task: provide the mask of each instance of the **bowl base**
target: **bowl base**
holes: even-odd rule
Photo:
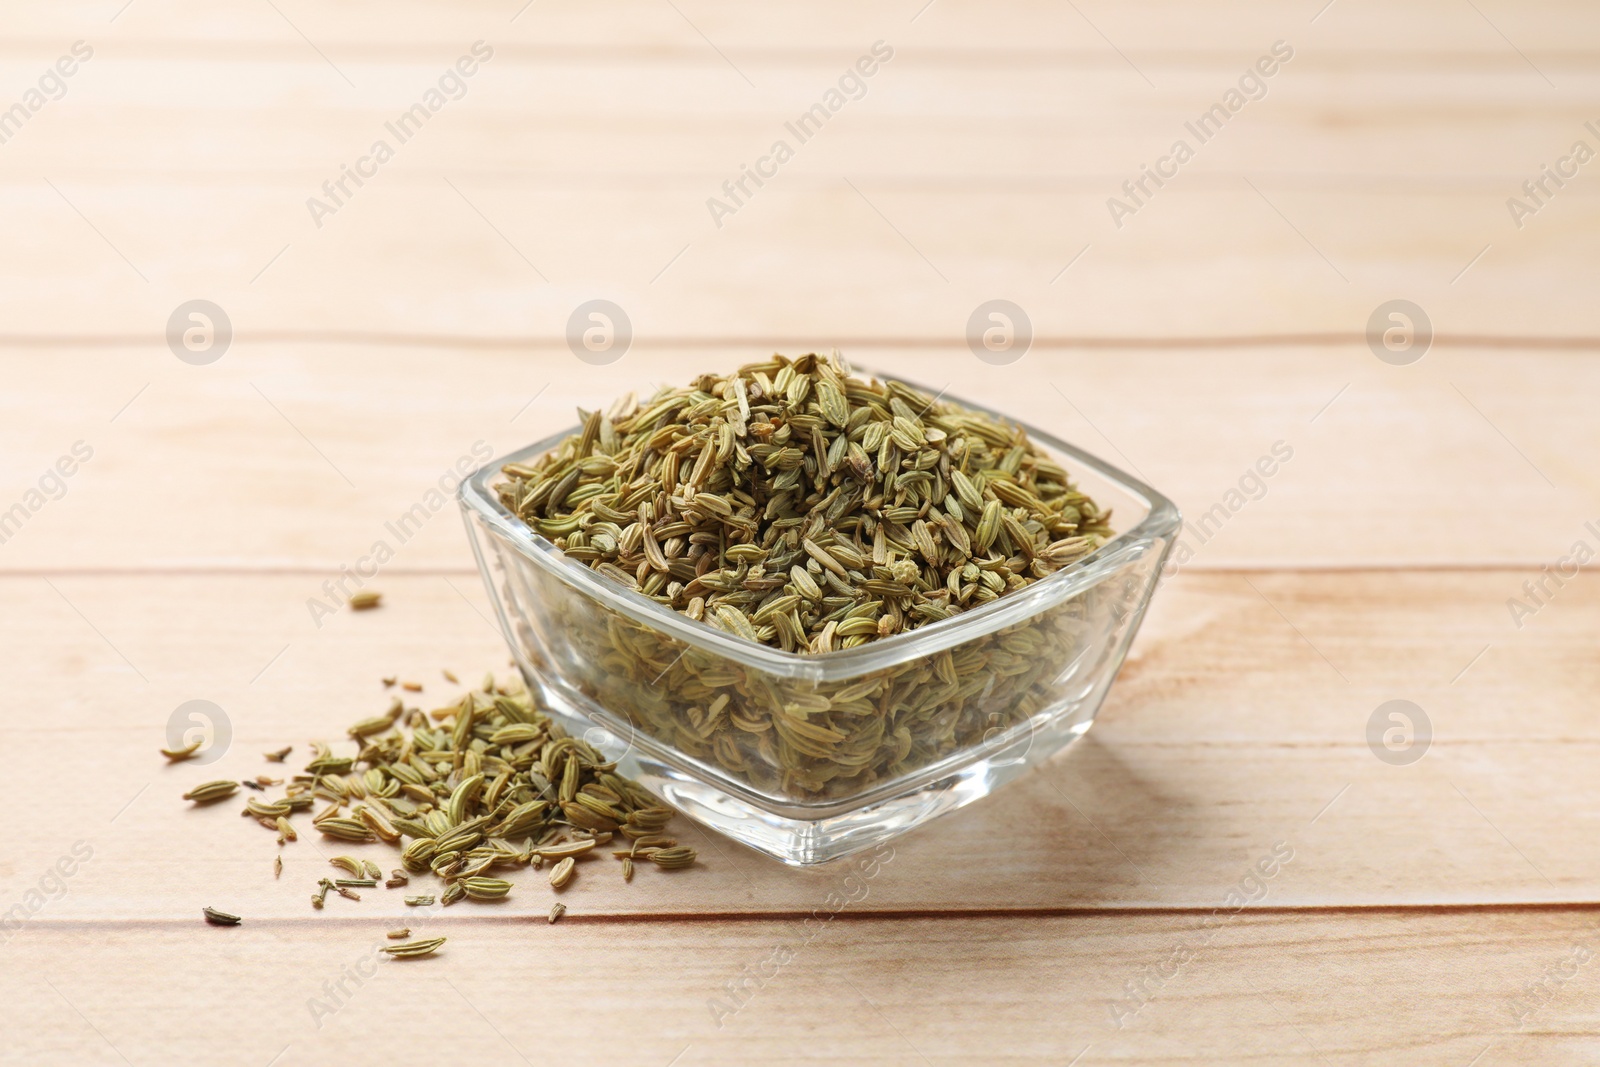
[[[688,774],[653,756],[613,732],[615,718],[595,708],[586,712],[524,664],[524,678],[552,718],[618,763],[618,770],[698,823],[794,867],[825,863],[875,846],[939,816],[979,800],[1072,744],[1089,730],[1105,689],[1082,694],[1068,713],[1040,716],[1047,721],[995,745],[986,757],[948,774],[864,806],[834,805],[831,813],[809,814],[801,806],[766,807]]]
[[[646,757],[623,762],[632,777],[685,814],[707,826],[791,866],[808,866],[828,862],[875,846],[931,820],[980,799],[1039,764],[1038,742],[1027,756],[1000,753],[926,785],[869,806],[838,815],[808,819],[786,817],[764,810]],[[1068,746],[1092,726],[1091,720],[1082,722],[1054,747],[1058,750]]]

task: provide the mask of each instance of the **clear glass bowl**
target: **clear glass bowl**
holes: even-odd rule
[[[571,559],[503,507],[493,487],[505,462],[527,462],[549,451],[577,427],[495,460],[464,481],[459,496],[474,552],[513,653],[530,689],[572,733],[589,738],[628,774],[693,818],[789,864],[816,864],[866,848],[986,795],[1086,733],[1125,657],[1181,522],[1173,503],[1121,470],[1025,424],[1029,436],[1066,468],[1075,485],[1111,513],[1116,536],[1085,558],[1036,583],[946,620],[844,651],[806,656],[746,641],[664,607]]]

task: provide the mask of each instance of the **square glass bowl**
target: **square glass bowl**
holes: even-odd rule
[[[585,737],[635,779],[691,817],[788,864],[818,864],[878,843],[991,793],[1085,734],[1121,665],[1154,590],[1181,520],[1175,505],[1130,475],[1035,428],[1023,425],[1032,440],[1065,467],[1077,487],[1111,512],[1116,535],[1091,554],[1042,580],[949,619],[844,651],[806,656],[744,640],[667,608],[571,559],[505,508],[493,488],[503,464],[529,462],[551,450],[577,427],[495,460],[464,481],[458,495],[476,558],[511,649],[531,692],[572,734]]]

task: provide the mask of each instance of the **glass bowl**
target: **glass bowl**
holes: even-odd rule
[[[1175,505],[1128,474],[1031,426],[1018,423],[1112,518],[1117,534],[1093,553],[1042,580],[951,618],[844,651],[807,656],[744,640],[669,609],[573,560],[503,507],[493,486],[504,463],[531,461],[552,449],[576,427],[490,462],[461,484],[459,499],[478,564],[517,664],[535,698],[574,734],[585,737],[635,779],[696,820],[791,865],[817,864],[872,846],[988,794],[1085,734],[1124,660],[1181,522]]]

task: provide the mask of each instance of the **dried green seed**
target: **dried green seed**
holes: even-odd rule
[[[595,848],[597,844],[596,838],[584,838],[562,843],[538,847],[534,851],[545,859],[559,859],[578,856]]]
[[[479,901],[501,899],[507,895],[513,886],[511,882],[500,879],[485,877],[466,877],[459,882],[468,897]]]
[[[376,840],[376,834],[362,821],[349,818],[333,817],[316,821],[315,826],[322,834],[336,839],[354,842],[370,842]]]
[[[431,955],[435,952],[446,942],[447,938],[440,937],[434,939],[415,941],[393,946],[383,946],[382,951],[394,958],[401,959],[419,958]]]
[[[418,838],[405,847],[401,855],[402,861],[409,870],[419,873],[428,869],[437,850],[434,840],[427,838]]]
[[[190,758],[196,754],[204,743],[204,737],[185,747],[176,749],[161,748],[160,753],[172,762],[179,762]]]
[[[183,794],[183,799],[192,801],[198,804],[208,804],[232,795],[237,792],[239,785],[237,781],[219,780],[202,784]]]
[[[649,857],[651,861],[664,869],[680,869],[693,865],[697,857],[694,850],[686,846],[677,846],[670,848],[660,849],[652,852]]]
[[[446,807],[446,812],[451,826],[456,826],[463,822],[466,810],[476,799],[485,782],[483,774],[476,774],[462,781],[453,792]]]
[[[203,910],[203,914],[207,922],[213,925],[224,926],[239,926],[242,920],[239,916],[231,914],[206,906]]]

